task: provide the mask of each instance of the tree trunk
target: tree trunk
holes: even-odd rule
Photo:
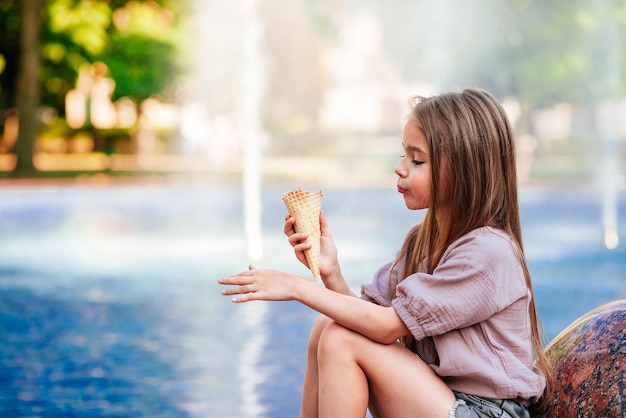
[[[45,0],[21,0],[21,32],[20,36],[21,50],[17,83],[17,106],[19,117],[19,131],[15,149],[17,164],[13,174],[17,177],[33,177],[37,172],[33,162],[34,147],[39,129],[38,107],[40,98],[39,85],[40,50],[40,32],[42,21],[42,14],[45,4]]]

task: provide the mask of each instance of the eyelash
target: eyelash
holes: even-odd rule
[[[411,163],[417,166],[422,165],[424,162],[423,161],[413,160],[412,159]],[[405,155],[402,155],[399,157],[404,158],[405,158]]]

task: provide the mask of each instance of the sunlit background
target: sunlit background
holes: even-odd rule
[[[516,131],[524,236],[540,314],[549,340],[586,311],[626,293],[626,197],[624,191],[626,120],[625,76],[626,1],[608,0],[414,0],[224,0],[146,1],[0,0],[0,416],[297,417],[307,338],[314,313],[294,303],[235,306],[219,295],[216,279],[254,264],[284,269],[308,276],[282,235],[282,193],[296,187],[324,191],[323,206],[338,245],[344,273],[355,290],[394,255],[409,227],[420,220],[421,214],[408,212],[395,192],[393,167],[401,153],[401,131],[411,97],[470,87],[489,89],[503,104]],[[39,62],[34,77],[22,57]],[[34,42],[25,35],[39,32]]]

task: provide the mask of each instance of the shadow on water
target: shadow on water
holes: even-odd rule
[[[218,278],[246,268],[240,189],[168,186],[150,187],[112,187],[104,188],[7,188],[0,192],[0,416],[33,417],[103,416],[164,417],[291,417],[298,415],[308,333],[316,313],[294,302],[234,305],[219,293]],[[606,301],[626,294],[626,248],[622,245],[613,251],[604,248],[600,203],[587,192],[560,190],[532,190],[522,193],[522,215],[527,254],[535,285],[539,313],[550,339],[580,315]],[[407,211],[393,189],[325,189],[323,207],[338,248],[343,271],[354,290],[394,255],[409,227],[420,220],[420,215]],[[285,190],[267,189],[263,192],[263,229],[264,257],[259,266],[279,268],[307,276],[308,272],[296,261],[282,233],[284,207],[280,197]],[[626,199],[622,193],[617,204],[621,220],[626,218]],[[626,236],[625,224],[621,223],[620,237]]]

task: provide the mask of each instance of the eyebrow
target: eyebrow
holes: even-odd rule
[[[406,150],[424,154],[427,155],[429,154],[422,148],[418,146],[411,145],[407,146],[403,143],[402,144],[403,148],[407,149]]]

